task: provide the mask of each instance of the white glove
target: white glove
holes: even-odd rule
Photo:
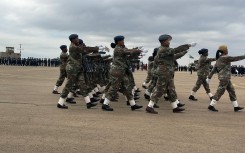
[[[210,83],[211,79],[207,78],[206,81],[208,84]]]
[[[188,45],[190,45],[190,47],[194,47],[198,44],[196,42],[192,42]]]
[[[147,49],[143,49],[142,51],[143,53],[147,53],[149,51]]]
[[[102,51],[106,48],[105,47],[101,45],[97,47],[99,47],[99,50],[103,50]]]

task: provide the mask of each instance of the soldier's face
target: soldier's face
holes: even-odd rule
[[[76,38],[72,40],[73,43],[77,45],[79,44],[79,40],[80,39]]]
[[[164,46],[169,47],[170,45],[171,39],[169,39],[163,42],[163,44]]]
[[[124,46],[124,40],[121,40],[120,42],[119,40],[117,44],[120,46]]]
[[[69,50],[66,48],[61,51],[66,52]]]

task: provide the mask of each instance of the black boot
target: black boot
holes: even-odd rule
[[[101,99],[100,102],[102,104],[103,104],[105,99]]]
[[[146,85],[142,85],[143,88],[146,89],[147,89],[147,86]]]
[[[154,103],[153,108],[161,108],[156,104],[155,105]]]
[[[210,110],[216,112],[218,112],[218,110],[213,106],[209,105],[208,108]]]
[[[138,87],[136,91],[135,89],[135,92],[141,92]]]
[[[64,105],[65,104],[61,105],[58,103],[57,106],[57,108],[64,109],[68,109],[68,106]]]
[[[126,101],[126,105],[130,106],[128,105],[130,105],[129,101]]]
[[[135,96],[134,99],[135,100],[137,100],[141,98],[139,96]]]
[[[96,93],[97,95],[104,94],[102,92],[98,92]]]
[[[113,111],[113,108],[112,108],[108,105],[103,104],[102,106],[102,110],[109,111]]]
[[[76,104],[76,101],[74,101],[74,98],[68,98],[67,97],[66,102],[72,104]]]
[[[132,106],[131,105],[131,110],[134,111],[134,110],[142,108],[144,106],[141,106],[136,104]]]
[[[173,113],[177,113],[181,112],[185,110],[184,108],[177,107],[173,109]]]
[[[91,103],[92,102],[96,102],[100,100],[101,99],[96,98],[92,97],[94,98],[90,98]]]
[[[147,105],[146,112],[153,114],[157,114],[159,113],[152,108],[148,106]]]
[[[89,109],[92,107],[96,106],[98,104],[94,103],[91,102],[86,104],[88,110]]]
[[[168,101],[169,99],[169,97],[164,96],[165,101]]]
[[[73,97],[77,97],[79,96],[75,93],[73,93]]]
[[[100,95],[94,94],[93,93],[93,97],[98,98],[99,96]]]
[[[54,90],[51,92],[54,94],[60,94],[58,91]]]
[[[237,112],[245,108],[243,107],[237,106],[239,107],[234,107],[234,112]]]
[[[149,100],[150,98],[150,96],[146,94],[144,94],[145,99]]]
[[[177,105],[178,107],[182,107],[186,105],[182,103],[178,103]]]
[[[140,94],[136,93],[135,92],[134,96],[140,96]]]
[[[189,98],[189,100],[195,101],[199,100],[197,99],[192,95],[190,95]]]

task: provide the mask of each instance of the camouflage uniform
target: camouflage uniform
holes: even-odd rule
[[[162,95],[167,92],[166,90],[168,89],[169,91],[168,92],[169,98],[171,102],[175,102],[177,99],[176,94],[172,91],[176,90],[172,87],[170,87],[171,83],[171,77],[172,79],[174,74],[175,68],[175,64],[174,66],[175,60],[175,54],[178,53],[184,52],[189,49],[189,45],[183,45],[176,48],[172,48],[160,46],[157,53],[157,56],[154,58],[158,60],[158,71],[157,69],[158,79],[156,85],[156,86],[151,97],[151,101],[153,102],[157,102]]]
[[[148,68],[147,73],[147,77],[145,81],[145,83],[149,83],[152,79],[152,75],[151,71],[153,67],[153,61],[150,61],[149,59],[148,63],[148,67],[147,70]]]
[[[114,50],[114,55],[112,64],[110,70],[110,81],[110,85],[107,85],[108,90],[105,94],[105,97],[110,100],[112,100],[114,94],[115,96],[121,86],[124,93],[128,100],[132,100],[133,99],[133,95],[131,91],[132,89],[128,75],[130,74],[129,70],[129,66],[127,62],[127,55],[129,55],[131,54],[128,50],[127,48],[123,47],[117,45]]]
[[[211,92],[210,91],[209,85],[206,81],[206,79],[210,71],[210,68],[209,70],[211,63],[211,62],[217,60],[214,58],[207,58],[207,56],[201,55],[198,61],[198,69],[197,73],[198,77],[196,84],[192,90],[193,92],[197,92],[197,91],[200,87],[202,84],[207,94]]]
[[[231,62],[237,61],[245,59],[245,55],[241,56],[232,57],[230,56],[225,55],[218,58],[220,59],[217,60],[215,65],[210,73],[208,77],[210,79],[212,78],[213,74],[217,72],[218,74],[218,79],[220,80],[218,88],[214,96],[213,97],[214,100],[218,101],[224,93],[226,89],[228,91],[229,95],[231,101],[236,101],[237,99],[235,92],[235,90],[232,84],[230,78],[231,80]]]
[[[81,53],[94,52],[98,51],[98,47],[84,47],[78,46],[72,43],[71,44],[69,48],[69,55],[68,62],[66,67],[67,77],[67,82],[61,94],[62,99],[63,98],[66,98],[69,92],[72,91],[72,87],[76,84],[78,84],[82,96],[84,97],[88,96],[89,91],[90,92],[89,88],[86,84],[83,72],[82,62],[82,58]]]
[[[64,52],[63,51],[60,55],[60,63],[61,61],[60,70],[60,74],[58,79],[56,83],[56,86],[60,86],[62,85],[64,81],[67,76],[66,69],[67,61],[69,56],[68,53]]]

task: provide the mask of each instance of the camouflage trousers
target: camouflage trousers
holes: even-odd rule
[[[132,90],[136,84],[135,83],[134,77],[132,72],[130,71],[129,71],[125,74],[128,76],[130,83],[129,81],[131,89]],[[128,90],[129,90],[129,89],[128,88]]]
[[[198,91],[201,86],[202,84],[204,88],[206,92],[206,93],[210,93],[210,90],[209,85],[206,81],[207,76],[198,76],[198,78],[194,87],[192,90],[192,91],[197,92],[197,89]]]
[[[145,83],[149,83],[152,79],[152,75],[151,72],[148,72],[147,75],[145,82]]]
[[[147,90],[148,90],[149,93],[152,93],[154,88],[156,85],[156,83],[158,79],[158,77],[154,77],[156,76],[152,77],[152,80],[151,80]]]
[[[173,75],[159,75],[157,80],[155,88],[154,87],[153,92],[151,97],[151,101],[156,102],[158,102],[160,98],[161,98],[164,93],[167,93],[169,98],[170,102],[175,102],[177,99],[177,94],[175,90],[174,79],[173,80]]]
[[[60,74],[58,79],[56,83],[56,86],[61,86],[62,85],[64,81],[67,76],[66,69],[61,69],[60,67]]]
[[[229,94],[230,101],[236,101],[237,99],[235,92],[235,90],[230,79],[220,79],[219,85],[217,90],[214,96],[213,97],[214,100],[219,101],[219,100],[224,93],[226,89],[227,90]]]
[[[109,83],[106,88],[107,88],[105,93],[105,97],[110,100],[116,95],[120,87],[122,89],[123,93],[127,98],[128,100],[132,100],[133,99],[132,88],[132,84],[130,82],[130,78],[126,73],[125,69],[120,68],[116,67],[112,67],[110,71],[110,79]]]
[[[74,88],[74,85],[77,85],[80,90],[82,96],[84,97],[88,96],[89,91],[90,92],[89,88],[86,83],[85,80],[84,75],[80,67],[74,67],[70,65],[67,65],[66,67],[67,77],[67,81],[65,86],[63,90],[62,91],[61,96],[62,98],[66,98],[68,96],[69,92],[72,92]]]

